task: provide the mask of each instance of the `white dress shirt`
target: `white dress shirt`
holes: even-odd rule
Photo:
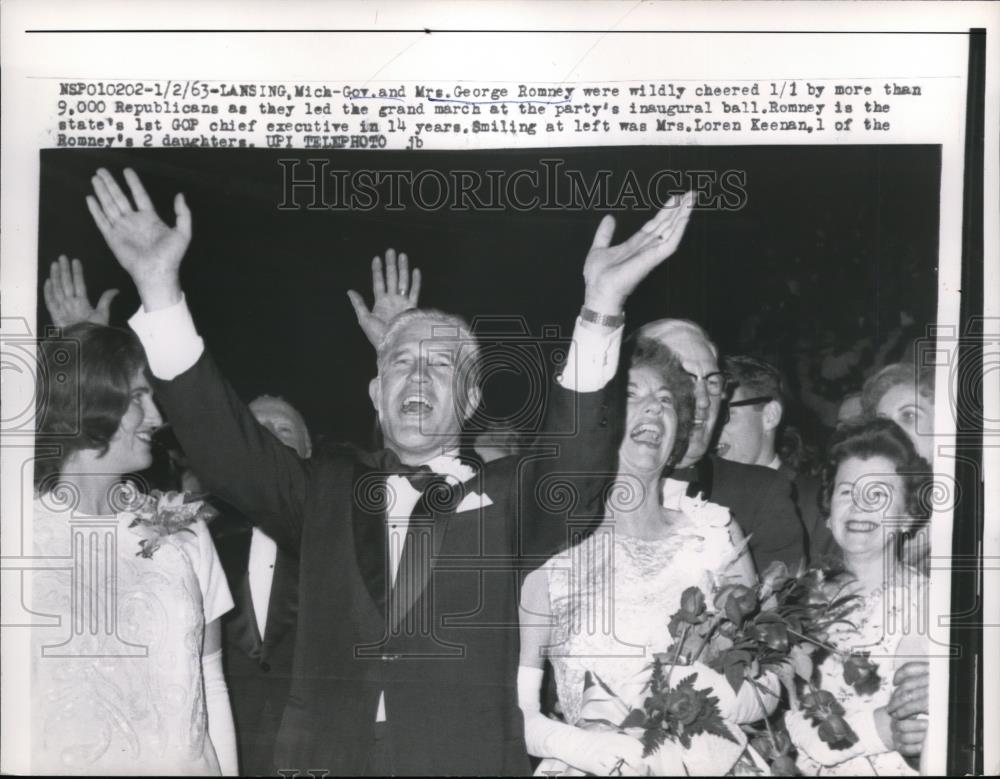
[[[264,637],[277,553],[277,545],[273,539],[257,527],[253,526],[247,567],[250,593],[255,617],[261,639]]]

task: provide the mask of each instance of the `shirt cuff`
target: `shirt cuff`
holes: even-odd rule
[[[186,302],[186,298],[182,296],[181,300],[172,306],[151,312],[141,309],[127,321],[142,343],[152,374],[158,379],[169,381],[187,370],[197,362],[204,350],[203,340],[198,334]]]
[[[564,388],[579,392],[593,392],[602,389],[614,376],[617,370],[623,330],[623,325],[611,331],[589,327],[577,316],[573,337],[564,369],[558,380]]]
[[[858,717],[849,717],[848,721],[854,730],[859,739],[856,747],[862,754],[871,755],[881,754],[892,750],[887,747],[879,734],[874,712],[870,710],[859,712]]]

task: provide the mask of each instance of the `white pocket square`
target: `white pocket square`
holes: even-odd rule
[[[488,495],[474,492],[469,492],[463,499],[457,507],[455,513],[460,513],[484,508],[493,504],[493,502]]]

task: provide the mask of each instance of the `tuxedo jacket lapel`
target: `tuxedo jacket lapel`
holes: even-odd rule
[[[370,469],[359,463],[354,468],[354,484],[351,510],[356,559],[361,576],[372,599],[382,614],[386,613],[387,585],[387,554],[385,512],[386,491],[385,484],[385,474]]]
[[[236,641],[247,655],[255,660],[260,660],[262,656],[263,645],[256,619],[249,584],[249,573],[245,571],[238,590],[233,596],[237,607],[232,624]]]
[[[249,584],[248,565],[252,528],[242,517],[234,518],[228,510],[214,520],[212,529],[215,543],[236,607],[228,616],[230,640],[234,640],[246,655],[254,659],[260,659],[262,648],[261,637],[255,620]]]
[[[298,607],[298,566],[296,561],[279,548],[276,558],[263,640],[265,648],[269,648],[279,641],[295,623]]]

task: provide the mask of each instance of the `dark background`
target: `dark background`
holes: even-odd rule
[[[373,353],[355,321],[345,290],[355,288],[371,301],[370,260],[390,246],[405,252],[425,276],[421,303],[472,317],[521,315],[534,335],[552,323],[568,336],[583,296],[582,265],[601,214],[593,210],[404,211],[280,210],[284,172],[278,158],[330,159],[330,169],[539,169],[539,159],[560,159],[589,179],[601,168],[613,171],[611,192],[630,170],[643,185],[655,171],[745,171],[747,199],[742,210],[696,210],[678,252],[651,275],[628,304],[628,328],[668,315],[702,322],[725,352],[752,352],[781,364],[795,388],[796,360],[804,356],[822,379],[821,355],[835,358],[861,341],[859,364],[824,384],[831,397],[861,387],[867,352],[899,327],[901,310],[912,319],[911,333],[920,333],[936,316],[940,150],[936,146],[760,147],[651,147],[469,152],[278,152],[262,150],[195,150],[45,151],[41,153],[39,327],[49,324],[40,289],[51,261],[63,253],[84,261],[92,303],[104,288],[120,287],[111,323],[123,325],[139,304],[136,294],[95,228],[84,202],[95,168],[105,165],[117,176],[125,165],[137,170],[164,219],[173,224],[172,195],[182,190],[193,213],[194,237],[181,277],[199,330],[230,380],[247,400],[262,392],[283,395],[302,411],[315,434],[366,442],[373,426],[366,384],[375,372]],[[526,390],[526,379],[507,372],[486,383],[486,403],[493,417],[515,412]],[[652,209],[618,210],[617,244],[652,216]]]

